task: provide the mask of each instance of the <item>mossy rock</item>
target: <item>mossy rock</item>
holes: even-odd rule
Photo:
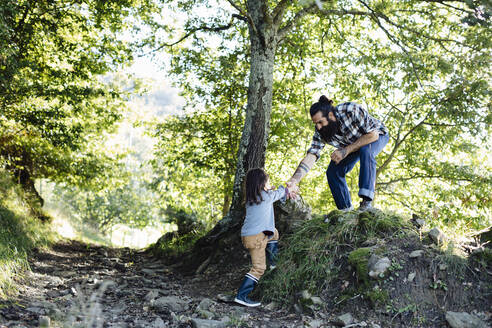
[[[335,224],[341,221],[346,213],[342,211],[338,210],[334,210],[330,212],[325,216],[324,215],[324,219],[327,223],[334,224]]]
[[[359,248],[351,252],[348,257],[348,263],[355,268],[356,274],[357,274],[357,278],[360,284],[366,286],[369,284],[368,266],[368,262],[370,257],[372,253],[372,249],[367,247],[362,247],[364,248]]]
[[[368,232],[376,233],[383,233],[394,232],[404,227],[409,227],[409,224],[400,217],[395,215],[389,215],[377,210],[372,210],[359,213],[358,218],[358,225],[364,229]]]

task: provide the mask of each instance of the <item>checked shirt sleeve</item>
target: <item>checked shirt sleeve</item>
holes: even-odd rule
[[[380,124],[377,120],[370,115],[366,109],[361,106],[357,104],[353,104],[353,106],[350,106],[347,112],[348,116],[349,116],[351,121],[350,125],[354,130],[358,130],[359,134],[363,135],[378,129]]]
[[[307,153],[310,153],[315,155],[318,160],[321,155],[321,152],[325,145],[321,138],[320,133],[319,135],[318,131],[315,131],[310,148],[308,149]]]

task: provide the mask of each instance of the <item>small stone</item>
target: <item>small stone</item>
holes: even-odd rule
[[[205,298],[201,300],[198,306],[199,309],[205,310],[209,310],[211,306],[212,306],[214,302],[212,300],[208,298]]]
[[[301,293],[301,298],[307,300],[305,299],[310,299],[312,295],[310,294],[308,290],[303,290]]]
[[[417,258],[422,256],[424,252],[423,250],[414,250],[416,251],[412,251],[409,256],[411,258]]]
[[[445,317],[448,323],[452,328],[487,328],[487,324],[474,315],[471,315],[465,312],[457,312],[447,311]]]
[[[198,313],[201,318],[208,319],[213,319],[214,315],[215,314],[207,310],[202,309],[198,309]]]
[[[303,313],[303,309],[302,308],[298,303],[295,303],[294,306],[294,310],[297,314],[301,314]]]
[[[150,291],[146,294],[145,299],[148,302],[150,302],[159,296],[159,292],[156,290],[152,290]]]
[[[446,235],[439,229],[438,228],[434,228],[428,232],[429,236],[434,242],[434,243],[439,244],[443,242],[447,239]]]
[[[218,294],[216,299],[222,302],[227,302],[225,303],[233,302],[235,297],[234,295]]]
[[[447,269],[447,265],[445,264],[441,264],[440,263],[439,268],[441,271],[445,271]]]
[[[321,326],[323,323],[323,321],[318,319],[314,319],[307,323],[307,327],[313,328],[317,328],[321,327]]]
[[[369,276],[373,278],[378,278],[380,275],[385,273],[387,269],[391,266],[391,261],[388,257],[378,258],[374,253],[369,259],[368,264]]]
[[[141,271],[147,274],[153,276],[151,275],[156,275],[156,272],[153,270],[145,268],[142,268]]]
[[[44,328],[49,328],[51,324],[51,321],[49,317],[45,316],[40,316],[39,319],[39,327]]]
[[[277,308],[277,304],[275,302],[271,302],[264,306],[265,309],[271,311],[275,310]]]
[[[312,298],[311,296],[311,299],[313,303],[313,304],[317,305],[321,305],[324,304],[324,303],[321,298],[317,296],[313,296]]]
[[[228,322],[226,321],[210,320],[204,319],[192,318],[191,321],[192,327],[197,328],[226,328]]]
[[[349,325],[353,323],[354,323],[354,319],[351,314],[352,313],[346,313],[342,315],[337,317],[335,321],[333,322],[332,323],[338,326],[342,326],[341,327]]]
[[[166,326],[163,320],[159,317],[153,322],[153,328],[165,328]]]
[[[158,309],[162,309],[166,308],[172,311],[177,312],[182,312],[188,309],[188,305],[187,302],[175,296],[166,296],[159,298],[151,302],[151,306]]]
[[[414,279],[416,275],[416,273],[414,272],[410,273],[409,272],[407,279],[408,282],[413,282]]]

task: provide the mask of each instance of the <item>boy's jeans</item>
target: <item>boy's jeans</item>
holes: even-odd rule
[[[278,240],[279,236],[277,229],[275,229],[274,235],[270,238],[262,232],[256,235],[242,237],[242,242],[245,248],[247,248],[250,253],[252,263],[252,267],[248,273],[253,276],[257,279],[260,279],[266,269],[266,253],[265,251],[268,241]]]
[[[361,148],[357,151],[350,154],[338,164],[331,161],[326,172],[328,183],[338,209],[348,209],[352,207],[350,194],[345,177],[347,173],[351,171],[355,165],[360,159],[359,190],[359,196],[364,196],[372,200],[374,195],[376,176],[376,155],[382,150],[389,140],[389,134],[379,135],[379,139]]]

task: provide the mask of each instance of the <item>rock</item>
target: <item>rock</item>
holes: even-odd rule
[[[294,228],[298,226],[303,222],[311,219],[311,209],[309,205],[302,199],[299,195],[296,199],[292,199],[288,200],[284,203],[280,202],[276,202],[274,205],[275,211],[275,220],[276,226],[280,233],[283,234],[293,231]]]
[[[341,326],[341,327],[349,325],[353,323],[354,323],[354,319],[351,314],[352,313],[345,313],[345,314],[338,316],[332,323],[337,326]]]
[[[152,276],[157,274],[156,273],[153,269],[152,271],[152,269],[142,268],[141,271],[147,274]]]
[[[73,271],[62,271],[58,273],[58,276],[65,278],[73,277],[77,276],[77,272]]]
[[[410,273],[409,272],[407,279],[408,282],[413,282],[414,279],[416,275],[416,273],[414,272]]]
[[[297,303],[295,303],[293,307],[294,307],[294,311],[298,314],[302,314],[303,313],[303,309],[302,309],[301,305],[300,305]]]
[[[309,300],[312,296],[309,292],[308,290],[305,290],[301,291],[300,295],[303,300]]]
[[[452,328],[488,328],[487,324],[474,315],[471,315],[465,312],[457,312],[447,311],[445,317],[448,323]]]
[[[313,296],[312,298],[311,296],[311,299],[313,303],[313,304],[317,305],[321,305],[324,304],[324,303],[321,298],[317,296]]]
[[[235,295],[218,294],[216,299],[222,302],[231,303],[229,302],[234,302]]]
[[[322,324],[323,326],[323,321],[318,319],[313,319],[315,320],[312,320],[307,323],[307,327],[313,328],[317,328],[321,327]]]
[[[145,299],[147,302],[151,302],[152,301],[159,296],[159,292],[156,290],[152,290],[150,291],[146,294]]]
[[[417,258],[422,256],[424,252],[423,250],[414,250],[416,251],[412,251],[409,256],[411,258]]]
[[[418,228],[422,228],[425,224],[425,220],[421,219],[418,215],[414,214],[412,214],[412,217],[411,222]]]
[[[381,275],[379,274],[384,274],[386,271],[391,265],[391,260],[387,257],[380,258],[376,255],[374,254],[369,258],[368,265],[369,276],[373,278],[377,278]]]
[[[197,328],[226,328],[228,323],[228,321],[209,320],[205,319],[192,318],[191,321],[192,327]]]
[[[198,309],[197,314],[198,312],[199,317],[206,319],[213,319],[215,314],[207,310],[202,309]]]
[[[153,322],[152,328],[166,328],[166,326],[163,320],[159,317]]]
[[[39,319],[39,327],[42,328],[49,328],[51,324],[51,319],[48,317],[44,316],[40,316]]]
[[[161,309],[168,309],[175,312],[182,312],[188,309],[188,306],[187,302],[175,296],[165,296],[160,298],[159,298],[151,302],[151,306],[154,308]]]
[[[447,239],[446,235],[439,229],[438,228],[434,228],[428,232],[429,236],[433,241],[434,243],[439,244],[443,242]]]
[[[205,310],[209,310],[210,308],[214,303],[211,299],[207,298],[205,298],[201,300],[198,306],[198,309]]]

